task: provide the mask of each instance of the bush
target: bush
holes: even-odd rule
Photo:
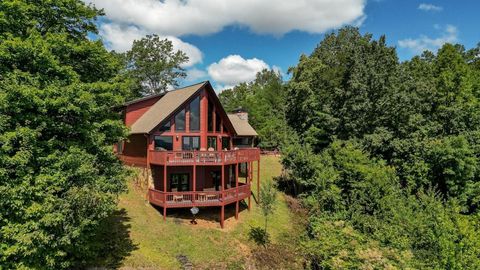
[[[250,231],[249,232],[249,239],[252,240],[257,244],[266,247],[266,245],[270,243],[270,236],[267,231],[263,228],[259,227],[251,227]]]

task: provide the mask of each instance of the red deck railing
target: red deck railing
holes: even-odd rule
[[[257,148],[249,148],[245,149],[232,150],[220,151],[164,151],[150,150],[150,163],[161,165],[194,165],[192,164],[201,165],[215,165],[239,163],[259,160],[260,156],[260,150]]]
[[[165,192],[149,188],[148,195],[150,203],[163,207],[175,208],[180,207],[209,206],[219,206],[242,200],[248,197],[251,191],[250,184],[240,184],[240,182],[238,187],[234,187],[223,191],[200,191],[192,192],[194,191],[180,192]]]

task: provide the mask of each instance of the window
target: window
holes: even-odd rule
[[[220,132],[221,130],[221,118],[219,114],[217,112],[216,115],[216,132]]]
[[[117,143],[117,154],[123,154],[123,141],[121,141]]]
[[[213,150],[217,151],[217,138],[213,136],[209,136],[207,139],[207,149],[213,148]]]
[[[171,136],[155,136],[154,139],[154,144],[155,150],[173,151],[173,137]]]
[[[234,146],[237,147],[241,148],[242,147],[250,147],[252,143],[252,138],[250,137],[240,137],[238,138],[234,138],[233,143]]]
[[[161,127],[160,128],[159,130],[160,132],[171,131],[171,125],[170,120],[168,121]]]
[[[208,130],[209,132],[213,132],[213,108],[212,103],[210,100],[208,103]]]
[[[172,192],[177,191],[189,191],[189,174],[187,173],[179,173],[177,174],[171,174],[170,177],[170,187]]]
[[[230,139],[227,137],[222,137],[222,149],[224,149],[225,151],[225,149],[229,150],[230,148]]]
[[[183,139],[182,150],[199,150],[200,148],[200,137],[196,136],[183,136]]]
[[[175,117],[175,130],[178,131],[184,131],[185,129],[185,109],[182,109]]]
[[[193,100],[190,104],[190,124],[189,126],[191,131],[196,131],[200,130],[200,96],[199,96]]]

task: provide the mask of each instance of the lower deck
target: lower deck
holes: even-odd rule
[[[241,201],[247,199],[248,209],[250,209],[251,203],[251,184],[253,177],[253,162],[245,162],[241,163],[204,166],[179,166],[157,165],[151,164],[150,168],[151,174],[151,185],[148,191],[148,199],[151,204],[156,205],[163,208],[163,214],[165,219],[168,208],[216,207],[220,207],[220,223],[223,229],[225,205],[236,203],[236,213],[235,217],[238,218],[239,204]],[[259,170],[257,170],[257,180],[259,180]],[[259,189],[259,181],[257,181],[257,189]],[[257,165],[259,169],[259,160]]]
[[[204,190],[200,191],[172,192],[165,192],[153,189],[149,189],[148,196],[150,203],[161,207],[174,208],[204,207],[209,206],[219,206],[226,205],[249,198],[251,194],[250,183],[239,183],[239,186],[220,191],[214,191]]]

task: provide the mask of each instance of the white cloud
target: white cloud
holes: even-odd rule
[[[236,85],[242,82],[249,82],[254,80],[258,72],[264,69],[270,69],[269,65],[262,60],[255,58],[249,59],[245,59],[238,55],[230,55],[217,62],[211,64],[208,68],[208,73],[212,79],[225,86],[222,88],[227,88],[231,86]]]
[[[139,40],[149,33],[147,31],[132,25],[128,26],[123,26],[113,23],[105,23],[100,25],[99,34],[102,36],[106,43],[107,47],[118,52],[124,52],[130,49],[134,40]],[[161,36],[161,38],[166,38],[171,41],[175,50],[180,50],[186,53],[190,60],[182,66],[189,67],[202,61],[202,52],[192,44],[184,42],[177,37],[169,36]]]
[[[407,39],[401,40],[400,39],[398,43],[400,47],[409,49],[418,54],[426,50],[435,51],[439,48],[446,43],[454,43],[458,41],[458,31],[456,27],[452,25],[447,25],[442,31],[441,36],[437,38],[431,38],[422,34],[419,38],[413,39],[409,38]],[[436,26],[435,28],[437,29],[440,27]]]
[[[197,81],[200,79],[206,78],[208,75],[206,71],[195,68],[191,68],[193,69],[189,69],[186,71],[187,75],[186,80],[190,82]]]
[[[422,3],[418,6],[419,11],[420,10],[427,11],[441,11],[444,9],[441,6],[437,6],[432,4]]]
[[[134,40],[140,39],[146,35],[144,31],[135,26],[131,26],[121,27],[120,25],[114,24],[105,23],[105,24],[100,25],[99,33],[106,42],[107,47],[118,52],[124,52],[130,49]]]
[[[274,0],[244,0],[240,1],[226,0],[166,0],[162,1],[156,0],[83,0],[105,10],[108,19],[115,23],[126,25],[134,25],[149,32],[170,36],[179,36],[189,34],[201,35],[215,33],[230,25],[240,25],[245,26],[257,33],[282,34],[295,30],[317,33],[336,28],[346,24],[354,24],[362,21],[366,0],[300,0],[296,1]]]

